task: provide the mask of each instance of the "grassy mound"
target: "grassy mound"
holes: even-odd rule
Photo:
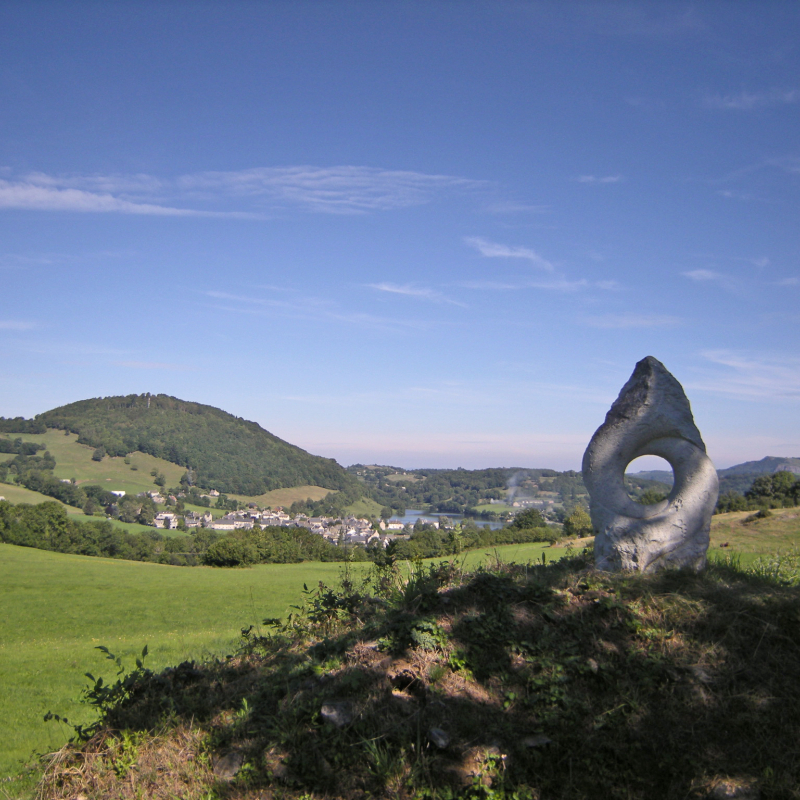
[[[704,573],[666,572],[652,577],[596,573],[586,556],[573,556],[549,565],[496,565],[465,574],[456,563],[417,567],[408,581],[391,565],[331,588],[320,583],[284,623],[274,622],[268,631],[244,630],[240,653],[229,659],[202,664],[188,663],[154,674],[142,666],[107,683],[95,682],[86,696],[103,714],[86,743],[66,747],[50,762],[39,790],[42,798],[104,797],[337,798],[601,798],[800,797],[800,657],[797,634],[800,615],[795,571],[742,570],[734,561],[712,563]]]

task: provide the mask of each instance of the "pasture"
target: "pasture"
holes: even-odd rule
[[[41,493],[33,491],[21,486],[4,483],[0,483],[0,496],[4,497],[7,501],[16,504],[24,503],[34,505],[44,502],[56,502],[65,508],[68,514],[79,515],[84,515],[81,509],[70,506]]]
[[[743,563],[749,563],[760,555],[771,555],[782,551],[787,552],[797,548],[800,544],[800,508],[773,509],[768,517],[755,520],[753,511],[735,512],[715,515],[712,519],[709,555],[721,555],[731,551],[740,555]]]
[[[130,666],[145,644],[150,648],[147,665],[156,670],[186,660],[233,652],[241,628],[269,617],[284,617],[290,605],[299,601],[304,583],[336,582],[343,565],[336,563],[305,563],[285,565],[261,565],[248,569],[181,568],[148,563],[75,556],[0,544],[0,602],[5,612],[0,618],[0,718],[5,722],[0,747],[0,778],[15,773],[34,751],[45,752],[59,748],[72,731],[56,722],[43,722],[42,717],[50,710],[77,723],[88,723],[91,714],[78,701],[87,671],[113,678],[113,668],[94,647],[103,644]],[[538,560],[546,549],[550,561],[565,551],[536,544],[500,546],[491,552],[472,551],[464,558],[466,567],[475,567],[482,559],[495,557],[523,562]],[[354,570],[367,569],[369,564],[355,564]]]
[[[311,485],[306,485],[295,487],[278,489],[255,496],[232,494],[227,496],[246,504],[252,502],[261,507],[275,507],[280,506],[288,508],[295,502],[299,501],[304,502],[309,499],[317,501],[325,498],[331,491],[322,487]]]

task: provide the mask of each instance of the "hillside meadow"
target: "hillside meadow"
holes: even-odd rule
[[[78,435],[50,428],[45,434],[0,434],[0,438],[13,439],[18,438],[43,445],[57,461],[53,474],[59,479],[74,480],[78,485],[97,484],[109,490],[120,490],[132,494],[157,490],[151,473],[154,469],[165,477],[167,487],[177,487],[186,468],[145,453],[133,452],[124,457],[107,455],[99,462],[91,459],[95,448],[77,443]],[[243,504],[254,503],[261,507],[291,506],[294,502],[310,500],[317,501],[326,497],[332,490],[314,484],[273,490],[256,496],[237,494],[228,495]],[[21,487],[0,483],[0,494],[11,502],[39,503],[51,498]],[[356,513],[380,514],[381,505],[363,500],[366,505],[352,510]],[[81,513],[80,509],[66,506],[69,513]]]
[[[112,667],[95,648],[103,644],[130,665],[146,644],[149,649],[148,666],[158,669],[187,660],[230,653],[235,649],[241,628],[271,617],[283,617],[300,598],[304,584],[335,583],[343,566],[335,563],[305,563],[282,565],[259,565],[249,569],[189,568],[60,554],[0,543],[0,602],[5,612],[0,618],[0,717],[4,722],[0,760],[0,778],[14,774],[33,751],[46,752],[62,746],[71,730],[55,722],[44,723],[42,718],[49,710],[78,723],[87,723],[92,717],[78,701],[87,671],[113,677]],[[491,557],[520,562],[538,561],[546,550],[550,559],[561,557],[565,550],[538,544],[500,546],[490,553],[475,550],[463,557],[467,569]],[[367,569],[369,565],[357,564],[353,570]]]
[[[73,479],[80,485],[86,483],[96,483],[109,490],[120,490],[134,494],[157,489],[150,473],[154,468],[165,476],[167,486],[177,486],[185,471],[183,467],[141,452],[134,452],[125,457],[104,457],[102,461],[92,461],[94,448],[77,443],[78,435],[52,429],[43,434],[6,434],[5,438],[19,438],[44,445],[56,460],[54,475],[60,479]]]

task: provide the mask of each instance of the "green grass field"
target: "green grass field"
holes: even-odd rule
[[[484,503],[476,507],[479,512],[493,512],[499,514],[504,514],[519,510],[509,505],[503,504],[499,504]]]
[[[88,671],[113,677],[111,666],[94,647],[103,644],[130,664],[146,643],[150,650],[148,665],[157,669],[189,659],[232,652],[241,628],[269,617],[282,617],[301,596],[303,583],[336,582],[342,564],[307,563],[287,565],[260,565],[250,569],[187,568],[61,554],[0,544],[0,604],[5,612],[0,619],[0,717],[4,722],[0,748],[0,777],[14,773],[34,750],[42,752],[56,749],[68,739],[69,729],[55,722],[43,723],[42,716],[50,710],[75,722],[88,722],[90,714],[77,702]],[[469,568],[498,554],[503,560],[538,561],[546,548],[549,560],[563,555],[563,549],[528,544],[503,546],[490,552],[474,551],[464,557]]]

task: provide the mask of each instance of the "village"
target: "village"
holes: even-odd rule
[[[237,530],[252,530],[256,525],[262,528],[271,527],[304,528],[336,545],[388,546],[393,539],[409,537],[412,526],[400,521],[382,519],[375,523],[369,519],[350,516],[336,518],[327,516],[311,517],[301,513],[292,516],[281,507],[263,509],[251,503],[247,508],[229,512],[221,517],[214,518],[210,510],[202,512],[189,511],[184,514],[168,511],[160,511],[154,516],[153,524],[156,528],[174,530],[184,526],[187,531],[206,528],[221,532],[229,532]],[[158,493],[153,492],[148,494],[154,502],[161,504],[168,500],[174,503],[178,499],[175,495],[165,498]],[[438,529],[441,523],[437,520],[420,518],[420,522]]]

